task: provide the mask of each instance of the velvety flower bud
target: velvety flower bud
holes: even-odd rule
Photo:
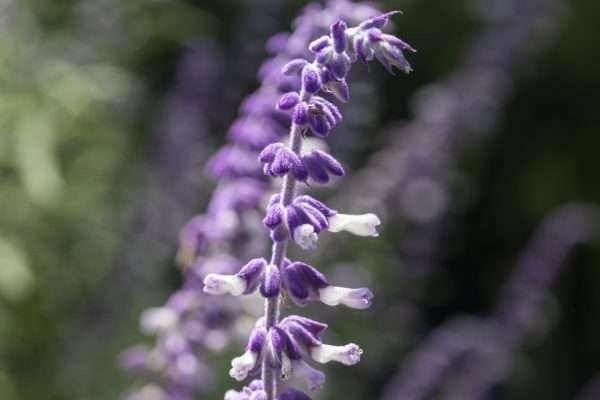
[[[274,265],[270,264],[266,266],[265,272],[264,279],[261,285],[260,290],[261,294],[266,298],[270,298],[278,296],[280,291],[281,283],[280,273],[278,267]]]
[[[322,85],[320,74],[318,70],[315,66],[311,64],[306,64],[302,70],[302,75],[301,79],[303,88],[306,92],[311,93],[316,93],[321,89]]]
[[[402,51],[403,51],[407,50],[412,52],[416,52],[416,50],[409,44],[397,37],[389,34],[382,34],[382,39],[387,43],[393,46]]]
[[[257,288],[263,277],[266,265],[266,260],[263,258],[256,258],[249,261],[237,274],[237,276],[243,279],[246,284],[246,288],[243,294],[248,294],[253,292]]]
[[[296,321],[286,321],[285,325],[283,322],[280,325],[289,338],[292,343],[295,343],[303,348],[304,350],[309,351],[314,347],[318,347],[322,345],[319,334],[312,331],[302,324]]]
[[[344,346],[335,346],[324,344],[310,348],[310,354],[313,359],[314,360],[320,363],[327,363],[332,361],[336,361],[348,366],[353,365],[359,362],[363,351],[360,347],[355,344],[351,343]]]
[[[274,160],[270,168],[273,174],[280,176],[287,174],[290,170],[294,169],[302,169],[302,163],[298,155],[290,149],[286,147],[283,147],[277,152]]]
[[[278,396],[277,395],[277,400],[312,400],[309,396],[302,392],[296,389],[292,388],[289,388],[285,390]]]
[[[283,206],[279,203],[277,203],[268,206],[265,218],[262,220],[265,226],[270,229],[274,229],[282,223],[285,211]]]
[[[371,61],[374,57],[374,50],[370,46],[365,36],[359,34],[354,37],[353,42],[353,46],[358,57],[360,59],[364,62]]]
[[[351,61],[346,54],[342,53],[335,53],[331,58],[326,64],[327,69],[332,73],[336,80],[340,80],[345,78],[350,69],[350,65]]]
[[[350,98],[349,87],[345,79],[340,80],[332,80],[324,84],[324,90],[329,93],[330,93],[334,96],[340,101],[346,103]]]
[[[328,172],[333,175],[338,176],[344,176],[345,172],[342,166],[339,161],[338,161],[332,156],[326,152],[318,149],[312,151],[311,155],[313,155]]]
[[[261,163],[271,163],[274,161],[275,157],[280,150],[285,147],[282,143],[272,143],[268,145],[267,145],[259,154],[258,158]]]
[[[311,178],[315,181],[321,183],[327,183],[329,180],[329,176],[326,171],[317,158],[312,155],[306,155],[302,157],[302,161],[305,166],[309,176]]]
[[[375,55],[378,59],[386,68],[389,72],[393,74],[392,66],[397,68],[403,72],[409,74],[412,70],[412,68],[404,56],[401,50],[389,44],[389,43],[384,42],[379,45],[380,52],[376,51]]]
[[[319,150],[314,150],[309,154],[305,154],[302,158],[302,162],[306,168],[310,177],[317,182],[321,183],[325,183],[329,182],[329,175],[342,176],[344,175],[344,169],[338,161],[330,155],[323,151]]]
[[[282,320],[281,323],[283,325],[293,323],[298,324],[306,329],[318,338],[320,337],[319,335],[324,332],[327,328],[327,324],[314,320],[304,317],[296,315],[290,315]]]
[[[391,16],[402,12],[398,11],[392,11],[387,13],[371,18],[361,23],[358,27],[362,30],[367,30],[371,28],[377,28],[381,29],[387,24]]]
[[[294,111],[292,115],[292,119],[294,123],[298,125],[303,126],[307,124],[309,120],[309,111],[308,104],[305,102],[300,102],[294,109]]]
[[[305,181],[308,177],[308,171],[297,154],[287,147],[279,143],[275,143],[267,146],[259,155],[259,161],[266,163],[263,169],[264,173],[268,176],[276,177],[277,176],[283,176],[291,171],[295,178],[300,181]]]
[[[337,53],[341,53],[345,51],[346,47],[346,36],[345,32],[347,28],[346,24],[343,20],[339,20],[331,25],[330,29],[333,42],[333,47]]]
[[[375,237],[379,236],[376,227],[382,223],[377,216],[371,213],[359,215],[352,215],[338,213],[329,218],[329,226],[328,230],[332,232],[339,232],[344,230],[359,236],[371,236]]]
[[[300,97],[298,93],[296,92],[288,92],[283,95],[280,99],[277,105],[277,109],[284,111],[290,110],[296,106],[299,102],[300,101]]]
[[[312,132],[316,135],[320,137],[326,137],[329,133],[333,127],[331,125],[325,116],[321,111],[317,112],[311,111],[309,114],[309,122]]]
[[[297,58],[299,59],[294,59],[285,64],[282,68],[282,74],[286,76],[290,76],[296,74],[300,74],[303,69],[308,63],[308,61],[304,59],[301,59]]]
[[[305,203],[310,205],[317,209],[321,213],[327,217],[331,217],[337,213],[336,211],[328,207],[322,202],[308,195],[301,195],[296,198],[293,202],[300,203]]]
[[[330,45],[330,37],[325,35],[311,42],[308,47],[310,51],[314,53],[318,53]]]
[[[285,286],[290,297],[297,305],[305,305],[312,294],[313,298],[318,296],[318,290],[320,289],[327,288],[329,285],[325,276],[320,272],[310,265],[299,262],[294,262],[284,268],[282,273]]]
[[[286,342],[284,334],[279,328],[271,328],[268,332],[266,339],[265,346],[265,359],[267,363],[271,368],[276,369],[281,368],[282,362],[282,352],[284,348]]]

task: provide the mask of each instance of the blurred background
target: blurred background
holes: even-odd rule
[[[381,10],[403,9],[390,29],[419,50],[408,58],[416,71],[408,76],[389,76],[379,64],[353,69],[352,99],[341,127],[331,136],[330,149],[347,167],[348,177],[334,187],[319,189],[319,196],[348,211],[379,211],[385,223],[379,240],[325,239],[312,259],[335,280],[371,286],[377,297],[373,309],[363,312],[325,309],[315,304],[301,311],[330,323],[332,342],[359,342],[366,352],[361,363],[353,368],[327,366],[328,381],[322,399],[572,399],[600,399],[600,237],[593,232],[600,222],[594,204],[600,204],[598,173],[600,77],[596,56],[600,31],[600,6],[592,0],[393,0],[373,2]],[[275,32],[286,31],[307,2],[258,0],[185,1],[179,0],[0,0],[0,400],[85,400],[118,399],[144,383],[118,368],[119,353],[135,343],[153,344],[154,338],[140,334],[138,319],[145,308],[160,306],[183,282],[175,261],[179,230],[190,217],[205,210],[216,182],[204,173],[205,163],[222,144],[244,98],[258,88],[257,69],[268,56],[264,43]],[[230,357],[241,352],[242,344],[236,342],[219,353],[204,355],[213,377],[194,398],[219,399],[228,388],[241,387],[226,376]],[[162,399],[148,392],[137,399]]]

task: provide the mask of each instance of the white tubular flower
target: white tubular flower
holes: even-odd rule
[[[158,307],[154,308],[149,308],[142,313],[140,320],[140,327],[143,333],[148,334],[154,334],[167,332],[174,329],[178,321],[178,317],[175,311],[167,307]]]
[[[309,364],[302,360],[297,360],[293,362],[293,371],[296,376],[304,380],[307,386],[311,391],[315,391],[322,388],[326,380],[325,375],[323,372],[310,366]]]
[[[338,213],[328,218],[329,225],[328,230],[331,232],[339,232],[344,230],[359,236],[371,236],[375,237],[379,236],[376,227],[380,225],[381,221],[375,214],[371,213],[356,215],[344,214]]]
[[[329,286],[318,290],[319,300],[325,304],[331,306],[335,306],[342,304],[348,307],[356,309],[365,309],[371,306],[373,297],[373,293],[367,288],[359,288],[355,289],[335,286]]]
[[[310,352],[311,357],[316,361],[320,363],[326,363],[332,361],[336,361],[348,366],[353,365],[359,362],[363,351],[359,346],[353,343],[351,343],[344,346],[336,346],[323,344],[312,348]]]
[[[238,381],[244,380],[247,376],[249,371],[253,369],[256,364],[257,358],[258,358],[256,353],[250,351],[246,351],[242,356],[237,357],[233,359],[231,363],[232,367],[229,372],[230,376]]]
[[[236,296],[242,295],[246,288],[246,281],[238,276],[236,275],[224,275],[211,273],[205,277],[203,282],[204,284],[203,292],[214,295],[230,294]]]
[[[293,232],[293,238],[303,249],[307,250],[316,248],[318,237],[313,226],[309,224],[304,224],[295,228]]]

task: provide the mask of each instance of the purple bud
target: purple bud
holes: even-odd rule
[[[292,170],[292,172],[296,180],[303,182],[307,180],[309,175],[308,171],[303,163],[302,162],[299,164],[294,166]]]
[[[345,79],[338,81],[336,80],[329,82],[325,85],[325,90],[330,93],[334,95],[338,100],[345,103],[350,99],[349,87]]]
[[[339,176],[344,176],[345,172],[341,164],[332,156],[324,151],[318,150],[314,150],[312,153],[320,162],[322,166],[326,168],[328,172],[334,175]]]
[[[302,85],[304,90],[309,93],[314,93],[318,92],[321,88],[322,84],[320,75],[318,70],[315,66],[311,64],[306,64],[302,70]]]
[[[321,322],[317,321],[304,317],[296,315],[290,315],[282,320],[282,324],[293,322],[300,324],[310,332],[317,337],[327,329],[328,325]]]
[[[312,400],[309,396],[302,392],[296,389],[292,388],[288,388],[278,395],[277,400]]]
[[[322,137],[326,137],[329,133],[331,129],[331,126],[325,117],[324,113],[311,112],[309,115],[309,124],[313,133],[318,136]]]
[[[281,354],[285,345],[284,333],[277,328],[270,328],[267,334],[266,341],[266,351],[265,358],[268,365],[272,368],[277,369],[281,367]]]
[[[308,349],[322,345],[322,343],[318,335],[311,331],[301,324],[295,321],[290,321],[285,324],[280,325],[287,335],[293,340],[297,343],[304,347]]]
[[[282,273],[285,286],[289,295],[296,304],[302,306],[306,304],[309,296],[309,289],[305,283],[303,271],[299,266],[292,264],[285,268]]]
[[[400,11],[392,11],[387,13],[371,18],[361,23],[358,27],[362,30],[367,30],[371,28],[383,28],[388,22],[390,17],[396,14],[401,13]]]
[[[279,295],[281,283],[280,274],[278,267],[274,265],[270,264],[266,266],[264,279],[261,285],[260,290],[261,294],[266,298],[270,298],[275,297]]]
[[[283,147],[278,151],[272,164],[270,168],[272,172],[278,176],[282,176],[288,173],[293,168],[298,166],[301,162],[299,156],[289,148]]]
[[[382,32],[381,30],[376,28],[372,28],[367,31],[367,36],[368,40],[370,43],[374,43],[383,41],[382,36]]]
[[[299,207],[306,214],[309,221],[315,228],[314,228],[317,233],[324,229],[328,228],[329,225],[327,217],[318,210],[312,206],[306,203],[297,203],[297,207]]]
[[[261,151],[261,152],[258,157],[258,160],[262,163],[270,163],[274,161],[276,154],[285,146],[281,143],[273,143],[268,145]]]
[[[310,177],[315,181],[323,184],[329,182],[329,177],[325,169],[321,165],[319,161],[313,154],[309,154],[302,157],[302,161],[306,168]]]
[[[330,47],[327,47],[316,54],[315,59],[318,63],[324,65],[329,63],[332,57],[333,53],[334,53]]]
[[[328,286],[327,280],[325,276],[313,267],[307,264],[299,262],[294,262],[285,268],[282,273],[284,283],[292,300],[299,305],[305,305],[310,298],[314,298],[318,295],[317,291]]]
[[[311,205],[316,208],[320,212],[327,217],[331,217],[336,214],[336,211],[328,207],[320,201],[308,195],[302,195],[297,197],[294,201],[299,203],[304,202]]]
[[[266,329],[263,327],[255,327],[252,331],[249,338],[246,348],[246,350],[250,351],[257,354],[260,354],[262,350],[266,337]]]
[[[339,20],[332,25],[331,25],[330,29],[335,51],[338,53],[342,53],[346,48],[346,37],[345,32],[347,28],[346,24],[343,20]]]
[[[274,229],[282,223],[284,214],[284,209],[282,205],[278,203],[267,207],[267,211],[263,222],[266,227],[270,229]]]
[[[305,102],[300,102],[295,108],[292,117],[293,122],[298,125],[305,125],[307,124],[309,119],[308,112],[308,104]]]
[[[389,34],[383,34],[382,37],[386,42],[399,49],[400,50],[407,50],[412,52],[416,52],[416,50],[409,44],[397,37]]]
[[[310,51],[314,53],[318,53],[322,50],[329,46],[329,42],[330,40],[328,36],[321,36],[321,37],[311,42],[308,47]]]
[[[344,54],[339,54],[335,53],[327,64],[328,69],[334,77],[338,80],[344,79],[348,72],[349,68],[349,62],[346,58]]]
[[[361,35],[356,35],[353,41],[353,45],[359,58],[364,62],[372,60],[374,54],[373,49],[369,46],[365,37]]]
[[[246,283],[246,288],[243,294],[248,294],[253,292],[258,286],[261,282],[266,265],[266,260],[263,258],[256,258],[251,260],[244,266],[241,269],[237,274],[237,276],[243,279]]]
[[[282,68],[282,74],[286,76],[290,76],[295,74],[299,74],[307,63],[309,62],[304,59],[297,58],[299,59],[294,59],[285,64]]]
[[[300,95],[296,92],[288,92],[283,95],[280,99],[277,105],[278,110],[286,111],[291,109],[298,104],[300,100]]]

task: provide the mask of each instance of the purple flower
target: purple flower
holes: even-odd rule
[[[334,104],[320,96],[312,96],[311,100],[298,103],[294,109],[292,119],[298,125],[304,127],[309,127],[312,133],[319,137],[326,137],[329,133],[342,119],[342,115],[339,110]]]
[[[263,169],[266,175],[274,177],[279,176],[284,176],[291,171],[296,179],[304,182],[308,176],[308,172],[305,167],[300,158],[294,151],[280,143],[274,143],[265,147],[258,157],[259,161],[265,164]]]
[[[319,71],[313,64],[306,64],[303,68],[301,74],[301,78],[302,86],[303,90],[309,93],[313,94],[317,92],[321,89],[322,85],[321,78]]]
[[[280,273],[278,267],[269,263],[266,267],[265,272],[264,278],[262,283],[260,289],[261,294],[266,298],[270,298],[278,296],[280,291],[281,282]]]
[[[264,277],[264,273],[267,262],[262,258],[257,258],[250,261],[235,275],[225,275],[213,273],[207,275],[204,281],[204,292],[215,295],[219,295],[228,293],[234,296],[238,296],[242,294],[248,294],[254,292],[261,283]]]
[[[357,309],[366,309],[371,305],[373,297],[372,292],[366,288],[361,288],[355,289],[333,286],[329,284],[326,277],[315,268],[307,264],[299,262],[295,262],[286,266],[283,270],[282,275],[284,284],[287,289],[289,295],[294,302],[299,305],[305,305],[308,300],[318,300],[328,305],[333,306],[341,304]]]
[[[318,183],[325,183],[329,182],[329,176],[332,175],[340,177],[345,174],[343,167],[332,155],[320,150],[314,150],[310,153],[302,156],[302,161],[308,173],[308,176]]]

